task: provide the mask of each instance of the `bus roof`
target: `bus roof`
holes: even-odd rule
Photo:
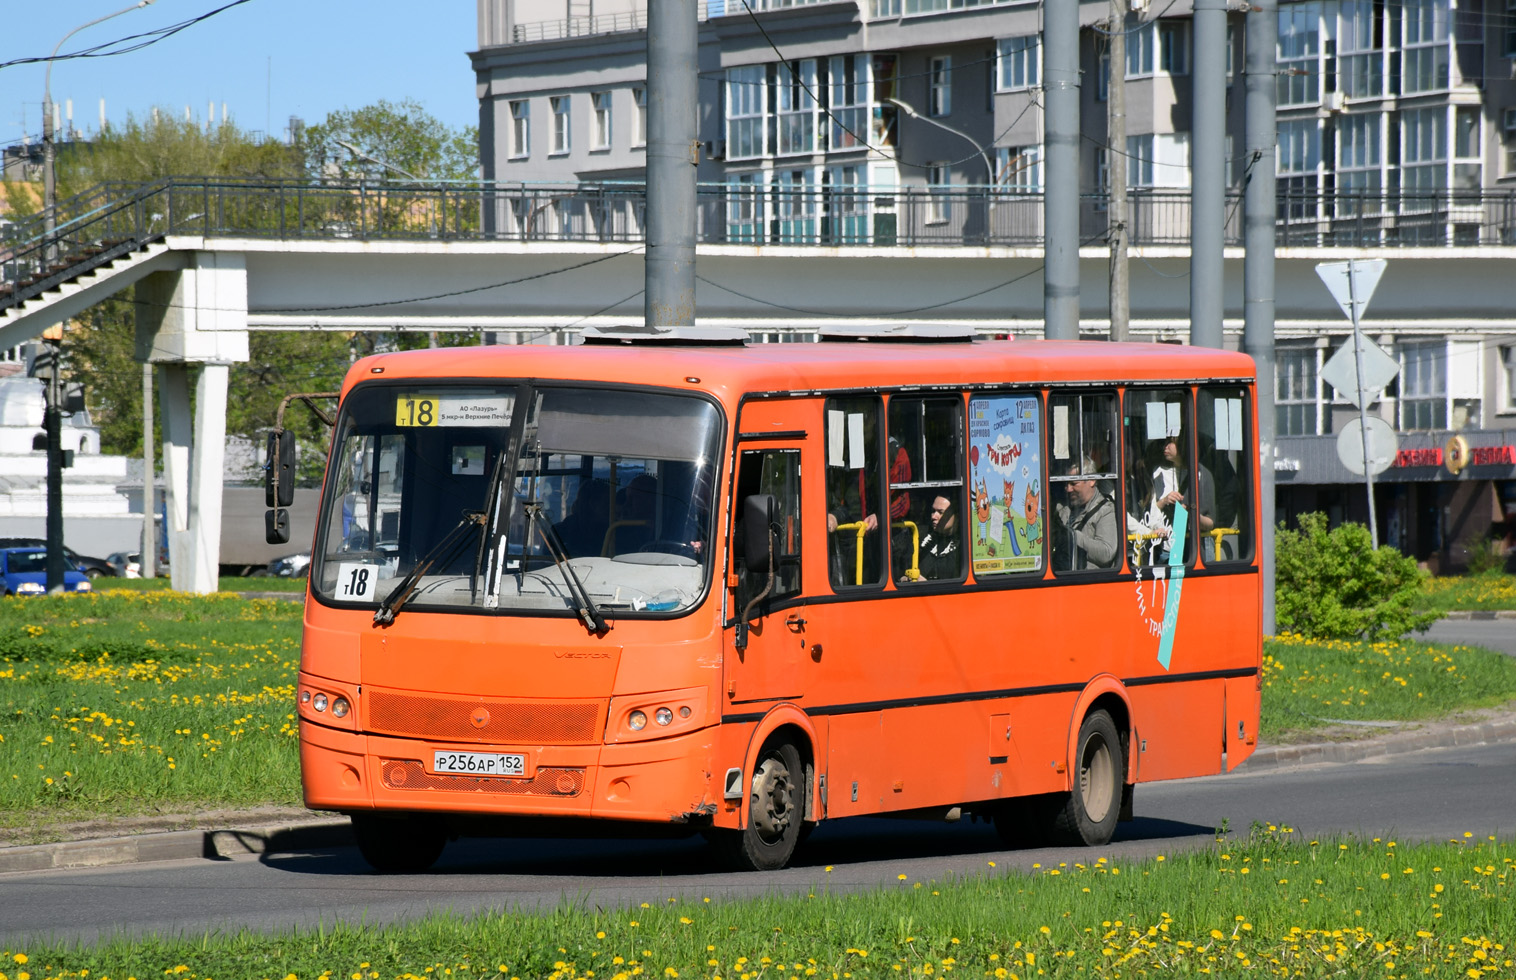
[[[1080,341],[1009,340],[966,343],[844,342],[753,344],[742,346],[547,346],[525,345],[443,348],[373,355],[355,363],[344,380],[343,392],[361,380],[383,378],[455,379],[528,378],[648,385],[708,391],[737,397],[746,392],[834,390],[1059,382],[1107,382],[1111,383],[1229,379],[1252,381],[1256,371],[1251,357],[1238,352],[1169,344]]]

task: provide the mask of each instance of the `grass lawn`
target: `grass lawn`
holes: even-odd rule
[[[292,578],[269,576],[244,576],[240,577],[221,577],[218,581],[219,591],[225,593],[278,591],[283,592],[304,593],[307,580],[303,577]],[[97,591],[125,590],[134,592],[153,591],[170,591],[172,582],[167,575],[150,579],[104,578],[95,580],[94,585]]]
[[[1091,848],[1085,861],[1006,874],[989,861],[981,873],[945,882],[900,878],[893,887],[855,894],[832,893],[825,869],[816,869],[808,895],[740,900],[665,901],[651,880],[644,901],[602,910],[566,905],[550,915],[525,915],[504,911],[466,919],[439,913],[421,922],[393,927],[333,926],[274,936],[246,934],[107,942],[93,948],[31,946],[4,950],[0,971],[29,980],[122,980],[126,977],[402,980],[413,978],[545,978],[549,980],[766,980],[981,977],[999,979],[1196,975],[1291,977],[1458,978],[1511,977],[1516,939],[1516,844],[1470,832],[1454,842],[1404,845],[1392,840],[1313,840],[1283,827],[1257,827],[1243,839],[1222,841],[1213,849],[1142,861],[1108,860]]]
[[[1483,611],[1516,610],[1516,576],[1500,572],[1491,572],[1477,575],[1439,577],[1428,579],[1425,586],[1426,594],[1421,608],[1442,612],[1456,610]]]

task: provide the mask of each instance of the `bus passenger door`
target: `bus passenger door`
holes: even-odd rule
[[[763,703],[799,698],[805,693],[805,666],[809,661],[801,577],[801,448],[797,445],[776,445],[743,449],[739,456],[729,570],[732,629],[728,629],[725,656],[725,706],[749,705],[761,710]],[[759,494],[774,498],[772,575],[744,554],[746,500]]]

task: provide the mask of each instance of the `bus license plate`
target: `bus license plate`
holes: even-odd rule
[[[524,754],[440,751],[434,751],[434,772],[448,774],[464,774],[492,776],[522,777],[526,775],[526,758]]]

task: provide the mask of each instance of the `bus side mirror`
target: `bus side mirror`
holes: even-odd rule
[[[774,533],[773,526],[777,518],[777,504],[774,496],[767,494],[754,494],[743,499],[743,542],[745,567],[749,573],[766,574],[771,571],[770,559]]]
[[[270,544],[286,544],[290,539],[290,527],[288,510],[281,508],[266,510],[266,541]]]
[[[290,507],[293,503],[295,475],[295,438],[292,432],[281,428],[269,432],[265,469],[265,506],[272,508]]]

